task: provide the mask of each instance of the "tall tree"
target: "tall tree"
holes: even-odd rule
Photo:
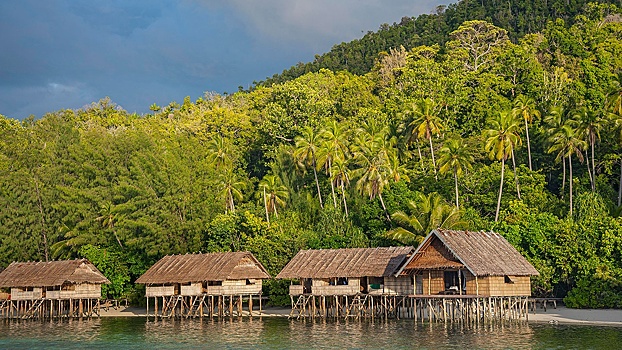
[[[540,111],[537,108],[533,99],[521,94],[515,99],[514,103],[514,107],[512,113],[516,116],[520,116],[524,120],[526,136],[528,153],[528,163],[530,171],[533,171],[532,165],[532,161],[530,143],[529,129],[528,125],[532,123],[534,118],[539,118],[541,115]]]
[[[318,166],[323,167],[329,176],[329,178],[333,178],[332,171],[332,164],[338,159],[345,159],[348,153],[348,138],[346,127],[335,120],[330,120],[320,132],[322,140],[318,154]],[[337,202],[335,192],[334,184],[331,180],[331,191],[335,208],[337,206]]]
[[[285,202],[289,197],[289,192],[286,186],[283,185],[279,177],[274,175],[268,174],[259,183],[260,196],[264,197],[263,198],[267,221],[269,222],[269,214],[273,212],[277,218],[278,216],[278,211],[277,207],[285,207]]]
[[[439,136],[444,127],[443,123],[438,114],[439,112],[439,107],[431,98],[425,98],[427,99],[419,100],[412,104],[410,109],[404,112],[412,118],[406,131],[411,134],[407,137],[412,137],[413,136],[418,139],[426,139],[429,143],[435,178],[438,179],[432,138],[434,136]]]
[[[473,156],[470,151],[461,138],[456,138],[446,141],[444,145],[440,150],[439,166],[440,165],[439,173],[444,174],[450,171],[452,172],[454,178],[455,190],[455,205],[459,210],[459,201],[458,178],[466,170],[472,168],[472,164],[474,160]]]
[[[501,177],[497,205],[495,216],[495,222],[499,221],[498,220],[502,196],[504,177],[505,161],[512,155],[513,145],[517,143],[518,135],[518,124],[510,112],[506,111],[502,111],[494,118],[489,119],[489,129],[484,130],[485,144],[485,149],[491,159],[501,161]]]
[[[550,141],[551,145],[548,150],[549,153],[556,153],[556,160],[566,157],[568,159],[569,171],[569,211],[571,217],[573,213],[573,179],[572,156],[574,153],[582,163],[583,159],[582,151],[587,148],[587,143],[579,136],[577,131],[569,123],[562,126],[559,132],[551,136]]]
[[[588,171],[590,174],[591,185],[592,191],[595,191],[595,179],[596,175],[595,168],[595,151],[594,151],[596,142],[600,140],[600,132],[605,124],[601,114],[586,107],[581,107],[574,113],[573,118],[577,125],[576,131],[584,138],[589,145],[591,150],[591,169],[588,161]]]
[[[374,133],[373,137],[368,130],[360,129],[357,134],[353,147],[354,159],[357,168],[352,171],[352,178],[358,178],[355,185],[356,189],[362,194],[368,195],[370,200],[378,197],[387,218],[390,222],[390,217],[387,211],[382,194],[384,188],[388,181],[390,174],[389,159],[390,145],[387,140],[387,129],[383,128],[384,131],[372,130]]]
[[[295,137],[294,157],[301,166],[306,169],[309,163],[313,171],[320,205],[323,209],[323,204],[317,172],[317,154],[322,141],[321,135],[317,133],[309,126],[305,126],[302,131],[301,135]]]

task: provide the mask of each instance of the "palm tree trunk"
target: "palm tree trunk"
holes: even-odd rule
[[[265,187],[263,188],[264,204],[266,215],[266,219],[269,224],[270,220],[269,219],[268,208],[266,194]]]
[[[438,182],[438,178],[436,168],[435,158],[433,148],[432,139],[430,135],[429,140],[429,142],[431,151],[431,155],[432,159],[434,172],[435,178]]]
[[[589,163],[590,165],[590,160],[588,156],[588,152],[586,148],[585,153],[585,155],[587,166],[588,173],[590,180],[592,191],[594,191],[594,181],[592,172]]]
[[[121,249],[123,249],[123,246],[116,232],[117,231],[113,229],[113,234]]]
[[[566,178],[566,170],[565,157],[562,158],[563,162],[563,174],[562,187],[561,191],[562,195],[562,199],[563,198],[565,186]]]
[[[454,168],[454,173],[455,191],[455,196],[456,208],[459,209],[459,194],[458,189],[457,172],[455,166]]]
[[[530,171],[533,171],[532,166],[531,154],[530,147],[530,139],[528,130],[528,126],[527,119],[524,119],[525,122],[526,136],[528,151],[528,159],[529,167]]]
[[[514,154],[514,150],[512,145],[511,148],[511,152],[513,167],[514,176],[517,192],[518,199],[521,200],[521,196],[520,191],[519,181],[517,176],[515,159]]]
[[[312,157],[312,164],[314,175],[315,180],[318,194],[318,196],[321,208],[323,209],[323,203],[320,188],[317,174],[316,167],[316,162],[314,154]]]
[[[378,194],[378,195],[383,209],[386,216],[388,220],[388,221],[392,221],[391,220],[385,205],[381,193]]]
[[[417,146],[418,154],[420,161],[422,169],[423,170],[425,170],[425,168],[422,156],[421,149],[419,143],[420,142],[417,142]]]
[[[329,177],[331,185],[331,191],[333,199],[334,204],[334,208],[338,207],[337,206],[336,194],[335,193],[334,184],[332,180],[332,173],[330,161],[329,162],[328,164],[329,168]]]
[[[569,188],[570,194],[569,192],[570,210],[570,215],[572,218],[573,212],[573,180],[572,169],[571,154],[569,154]]]
[[[343,182],[341,183],[342,195],[343,201],[346,217],[348,216],[348,210],[346,198],[345,194],[345,190]]]
[[[503,157],[502,160],[501,179],[497,205],[495,217],[495,222],[498,222],[499,213],[500,209],[502,193],[503,188],[504,172],[505,161],[505,157]]]
[[[592,181],[592,192],[596,191],[596,167],[594,164],[594,144],[596,143],[593,137],[592,137],[590,141],[592,141],[592,174],[594,177],[594,179]]]

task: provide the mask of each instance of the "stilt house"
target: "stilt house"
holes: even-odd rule
[[[424,240],[398,273],[399,276],[414,275],[416,295],[458,294],[463,295],[488,296],[531,296],[530,276],[539,276],[538,271],[502,236],[493,232],[475,232],[438,229],[431,232]]]
[[[0,274],[0,288],[10,289],[10,300],[57,299],[99,299],[101,295],[101,285],[110,283],[108,279],[90,262],[86,259],[77,259],[77,260],[43,262],[13,262],[4,270]]]
[[[101,296],[101,285],[111,283],[91,262],[85,259],[44,262],[14,262],[0,273],[0,288],[10,293],[0,293],[0,317],[11,318],[91,317],[99,312],[99,303]]]
[[[271,277],[260,262],[249,252],[222,252],[218,253],[175,255],[170,255],[162,258],[140,277],[135,282],[146,285],[146,296],[168,296],[177,295],[188,296],[204,294],[219,295],[260,294],[263,280]]]
[[[270,276],[264,266],[249,252],[220,252],[218,253],[174,255],[165,256],[161,259],[135,281],[146,286],[147,307],[149,307],[149,298],[153,296],[156,315],[177,316],[203,316],[204,307],[208,307],[211,316],[216,306],[222,316],[225,297],[229,297],[231,311],[234,296],[239,297],[238,306],[239,314],[241,314],[241,308],[242,296],[250,296],[249,309],[252,313],[252,298],[257,295],[261,296],[263,278],[267,280]],[[215,305],[214,296],[216,296],[219,305]],[[161,314],[157,313],[160,306]],[[158,298],[162,298],[160,304]]]
[[[414,247],[381,247],[373,248],[328,249],[324,250],[302,250],[286,265],[276,278],[298,280],[300,285],[290,285],[290,295],[314,295],[321,296],[338,295],[342,296],[355,295],[360,293],[374,295],[405,295],[412,294],[413,288],[412,278],[408,275],[396,276],[398,271],[414,251]]]

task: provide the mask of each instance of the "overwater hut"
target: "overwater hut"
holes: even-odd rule
[[[74,260],[41,262],[13,262],[0,273],[0,288],[10,292],[3,295],[6,299],[2,304],[1,315],[5,317],[18,317],[22,318],[41,317],[78,317],[91,316],[98,311],[99,301],[101,297],[101,285],[110,283],[108,279],[90,262],[86,259],[78,259]]]
[[[478,232],[437,229],[431,232],[424,240],[398,273],[400,276],[409,275],[415,278],[415,295],[437,295],[441,294],[487,296],[513,296],[526,297],[531,295],[530,277],[539,275],[538,271],[501,235],[493,232]]]
[[[412,283],[410,278],[402,276],[396,278],[396,273],[415,248],[410,247],[401,247],[357,248],[340,249],[302,250],[288,263],[276,277],[278,279],[291,279],[300,281],[299,285],[290,285],[290,295],[310,294],[315,295],[338,295],[375,294],[381,295],[412,294]]]
[[[168,317],[172,316],[187,317],[222,315],[233,315],[234,308],[238,315],[242,314],[243,297],[248,297],[248,312],[252,315],[254,298],[259,299],[259,306],[261,311],[261,303],[262,281],[271,277],[262,264],[249,252],[223,252],[219,253],[172,255],[163,257],[140,277],[135,282],[146,285],[147,313],[149,313],[149,297],[154,299],[153,307],[155,316]]]
[[[292,316],[298,312],[298,317],[317,314],[335,316],[350,314],[360,315],[374,309],[374,305],[383,307],[377,312],[384,312],[393,309],[396,299],[386,297],[412,294],[413,282],[410,276],[396,276],[397,272],[414,250],[414,247],[381,247],[375,248],[326,249],[322,250],[302,250],[290,261],[275,278],[288,279],[301,283],[289,285],[292,304]]]

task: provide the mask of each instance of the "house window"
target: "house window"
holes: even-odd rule
[[[246,279],[246,285],[252,285],[256,284],[256,280],[254,279]]]
[[[514,282],[510,277],[510,276],[505,275],[504,278],[504,282],[507,284],[514,284]]]
[[[222,281],[208,281],[208,286],[222,286]]]

